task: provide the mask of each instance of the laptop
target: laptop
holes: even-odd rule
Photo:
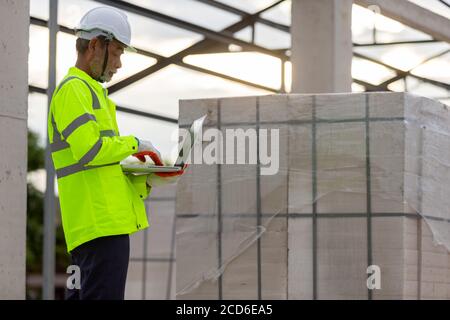
[[[203,123],[206,117],[206,114],[200,118],[195,120],[192,124],[189,130],[190,136],[190,140],[187,136],[184,140],[182,147],[179,152],[178,157],[173,166],[160,166],[153,164],[137,164],[127,163],[121,164],[122,170],[124,172],[141,174],[157,172],[176,172],[182,170],[189,156],[191,150],[194,145],[197,141],[201,141],[202,137],[201,136]]]

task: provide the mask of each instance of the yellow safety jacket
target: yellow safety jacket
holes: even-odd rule
[[[107,97],[107,90],[82,70],[73,66],[54,92],[48,116],[48,134],[54,167],[56,171],[63,226],[68,252],[90,240],[104,236],[132,233],[149,226],[143,200],[150,194],[150,188],[146,183],[146,175],[137,176],[124,174],[118,162],[138,151],[138,142],[134,136],[120,136],[116,120],[116,105]]]

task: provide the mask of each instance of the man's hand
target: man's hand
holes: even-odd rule
[[[132,155],[141,161],[146,163],[145,155],[148,155],[154,161],[155,165],[160,166],[164,166],[164,165],[160,158],[157,154],[151,151],[143,151]],[[188,165],[186,164],[185,164],[182,170],[173,172],[161,172],[153,173],[156,175],[160,177],[166,178],[171,177],[176,177],[181,176],[184,172]]]
[[[132,154],[142,162],[146,162],[145,155],[149,155],[155,163],[157,165],[161,165],[159,164],[160,162],[162,166],[161,154],[159,152],[153,145],[150,141],[142,140],[140,140],[136,138],[138,141],[138,151],[136,154]]]

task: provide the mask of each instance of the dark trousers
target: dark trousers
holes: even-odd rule
[[[129,260],[130,250],[129,235],[117,235],[111,236],[101,237],[82,244],[71,251],[72,264],[79,266],[81,275],[80,280],[80,289],[66,289],[66,300],[123,300]]]

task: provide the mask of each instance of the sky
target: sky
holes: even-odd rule
[[[269,91],[254,88],[173,65],[171,65],[115,93],[110,96],[117,104],[174,118],[178,117],[178,99],[257,95],[269,94]],[[355,51],[406,71],[411,70],[413,74],[444,82],[450,83],[450,52],[419,67],[420,62],[435,54],[441,53],[450,48],[448,43],[439,42],[422,44],[369,47],[357,47]],[[226,74],[276,89],[281,85],[281,63],[279,59],[258,53],[246,52],[230,52],[217,54],[192,55],[185,58],[184,62]],[[168,57],[204,38],[200,35],[127,12],[132,28],[132,45]],[[128,2],[217,31],[239,21],[240,17],[192,0],[128,0]],[[352,28],[353,41],[357,43],[368,43],[372,41],[372,28],[375,23],[377,29],[377,42],[432,39],[432,37],[353,4]],[[168,158],[174,142],[169,138],[178,125],[117,112],[118,123],[122,135],[132,134],[142,139],[149,139]],[[48,78],[48,32],[46,28],[30,24],[29,84],[46,89]],[[47,97],[43,94],[29,93],[28,127],[39,134],[41,145],[45,143],[47,108]],[[59,0],[58,23],[73,29],[86,11],[101,4],[88,0]],[[391,70],[363,59],[353,58],[352,77],[377,85],[395,75]],[[75,37],[58,32],[57,45],[57,82],[61,80],[76,60]],[[389,88],[395,91],[405,91],[405,84],[410,92],[438,99],[450,105],[450,92],[419,81],[409,76],[406,81],[400,80],[391,84]],[[255,41],[258,45],[273,49],[290,48],[290,34],[257,23]],[[108,86],[156,63],[155,59],[127,52],[122,59],[122,67]],[[253,13],[275,2],[274,0],[219,0],[247,12]],[[285,2],[264,13],[262,17],[284,24],[290,25],[290,0]],[[30,0],[30,13],[33,17],[48,19],[48,0]],[[410,0],[446,17],[450,19],[450,10],[437,0]],[[251,32],[247,27],[234,35],[241,39],[250,42]],[[290,84],[290,63],[285,65],[287,92]],[[351,88],[357,92],[363,89],[355,83]]]

